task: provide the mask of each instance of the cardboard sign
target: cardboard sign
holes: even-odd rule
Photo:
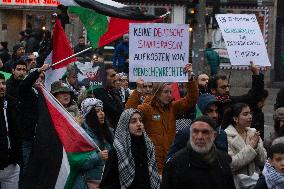
[[[130,24],[129,41],[129,81],[135,82],[139,78],[143,78],[145,82],[186,82],[188,78],[186,73],[183,72],[184,66],[188,63],[189,53],[189,36],[188,25],[182,24]]]
[[[215,16],[218,23],[222,33],[228,52],[231,64],[231,65],[238,66],[250,65],[250,61],[253,61],[256,65],[263,66],[271,66],[268,56],[266,48],[262,34],[255,15],[253,14],[219,14]]]

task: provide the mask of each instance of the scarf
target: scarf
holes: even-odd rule
[[[83,117],[85,118],[94,106],[95,107],[103,107],[103,102],[101,100],[94,98],[86,98],[86,99],[82,101],[81,106],[81,112]]]
[[[131,150],[131,136],[129,130],[129,124],[131,118],[134,113],[141,113],[136,109],[126,109],[122,114],[120,118],[116,129],[114,141],[113,145],[117,153],[118,161],[119,178],[121,187],[121,189],[125,189],[131,186],[135,176],[135,165],[133,156]],[[153,144],[149,138],[146,133],[143,133],[144,138],[147,149],[148,166],[151,188],[156,189],[160,188],[160,179],[155,158],[155,152]]]
[[[187,143],[187,148],[191,151],[192,151],[201,159],[205,162],[209,164],[212,164],[216,159],[217,158],[216,149],[215,145],[213,144],[209,152],[205,154],[200,154],[202,153],[195,152],[191,145],[190,140],[190,138]]]
[[[265,178],[265,180],[267,184],[268,189],[283,189],[284,187],[284,175],[276,170],[267,160],[266,162],[263,171],[264,172],[262,172]]]
[[[231,100],[229,95],[220,96],[218,95],[214,95],[216,98],[218,102],[225,103],[232,101]]]

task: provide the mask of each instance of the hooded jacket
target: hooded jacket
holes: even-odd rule
[[[156,157],[159,173],[161,174],[163,170],[164,164],[169,148],[175,137],[176,131],[176,119],[187,112],[188,109],[195,106],[198,96],[198,92],[196,80],[191,82],[189,82],[189,92],[185,97],[178,100],[170,103],[166,108],[161,106],[161,104],[154,98],[152,98],[150,103],[144,103],[138,106],[138,109],[142,112],[143,116],[143,121],[146,132],[154,144],[156,152]]]

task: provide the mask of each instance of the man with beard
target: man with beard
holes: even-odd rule
[[[120,117],[120,116],[124,109],[123,104],[118,91],[115,87],[116,80],[118,79],[116,76],[117,73],[111,65],[107,64],[106,66],[105,64],[106,86],[103,88],[99,88],[92,90],[95,98],[97,98],[103,101],[104,107],[104,111],[106,115],[106,118],[109,122],[111,127],[115,129]]]
[[[21,59],[21,58],[25,53],[25,46],[24,48],[23,44],[19,43],[15,45],[14,45],[13,49],[13,53],[11,59],[9,60],[5,63],[3,71],[10,73],[12,73],[12,70],[15,63]]]
[[[208,89],[207,89],[209,78],[209,76],[205,74],[200,74],[198,77],[198,82],[199,94],[203,94],[208,93]]]
[[[187,189],[196,189],[200,188],[205,189],[235,189],[232,173],[230,167],[231,157],[226,153],[215,148],[214,141],[217,135],[216,130],[216,124],[214,120],[207,116],[202,116],[194,121],[190,128],[190,138],[187,143],[187,146],[174,155],[166,164],[164,169],[161,189],[178,189],[182,188]]]
[[[77,53],[82,51],[90,47],[87,45],[86,45],[85,41],[85,37],[81,36],[79,38],[79,42],[74,48],[74,53]],[[91,58],[93,51],[91,50],[87,50],[89,51],[86,51],[76,56],[84,59],[91,59]]]
[[[220,120],[219,118],[220,104],[215,97],[215,96],[208,94],[203,94],[199,96],[199,98],[197,104],[198,107],[202,113],[202,114],[207,116],[214,120],[217,124],[217,134],[216,138],[214,142],[216,146],[216,148],[225,152],[228,152],[228,145],[227,136],[224,130],[219,126]],[[188,125],[188,126],[181,130],[177,133],[174,141],[171,146],[166,159],[169,160],[174,154],[180,150],[185,147],[190,135],[190,129],[191,125]]]

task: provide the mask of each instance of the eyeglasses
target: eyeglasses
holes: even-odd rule
[[[232,85],[227,84],[229,85],[225,85],[218,87],[224,90],[227,88],[229,88],[230,90],[231,86]]]

